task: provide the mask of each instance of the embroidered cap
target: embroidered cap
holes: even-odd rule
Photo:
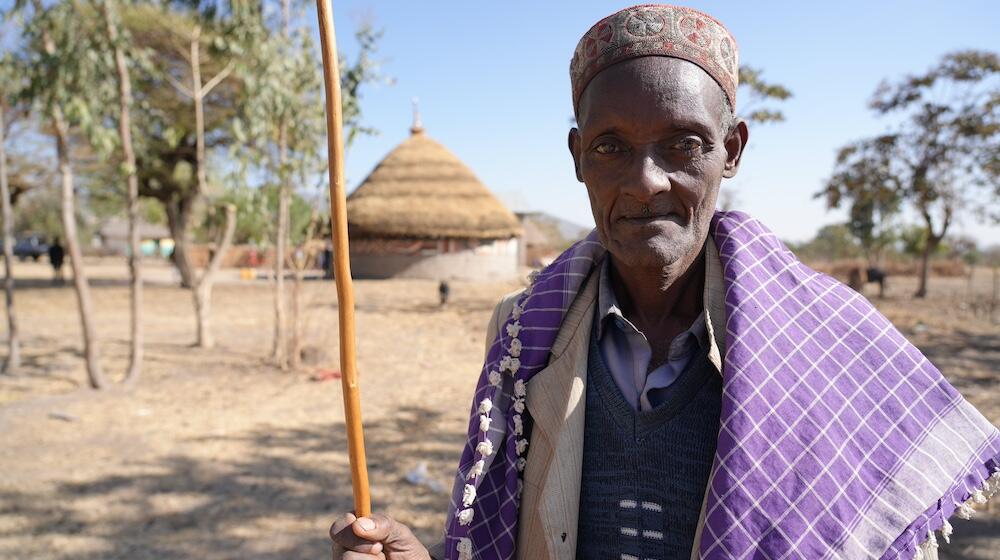
[[[648,56],[666,56],[684,59],[699,66],[720,85],[734,110],[736,106],[736,91],[738,83],[738,52],[735,40],[729,32],[719,21],[704,13],[690,8],[666,5],[645,4],[633,6],[614,13],[595,24],[579,41],[570,64],[574,111],[578,111],[579,100],[585,88],[598,73],[612,65],[633,58]]]

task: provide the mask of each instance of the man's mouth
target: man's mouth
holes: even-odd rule
[[[637,212],[631,212],[620,217],[615,221],[623,222],[631,224],[640,225],[648,224],[661,221],[669,221],[680,225],[684,225],[684,221],[683,217],[676,213],[672,212],[658,212],[654,211],[649,213]]]

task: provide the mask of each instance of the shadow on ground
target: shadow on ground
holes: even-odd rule
[[[951,519],[954,529],[954,533],[951,544],[940,543],[939,551],[940,560],[995,560],[1000,559],[1000,514],[990,514],[982,512],[971,520]]]
[[[83,482],[58,484],[51,492],[0,491],[0,522],[9,529],[0,532],[0,546],[4,540],[28,535],[44,549],[25,551],[27,557],[66,560],[226,558],[268,560],[329,557],[330,549],[326,529],[338,513],[353,509],[343,423],[332,423],[309,428],[281,429],[261,428],[244,435],[206,437],[188,441],[196,445],[245,444],[243,456],[200,459],[182,453],[158,459],[137,458],[127,467],[130,472]],[[444,514],[448,496],[406,483],[401,474],[409,465],[408,458],[419,456],[435,464],[453,463],[462,435],[439,430],[436,412],[413,407],[400,410],[393,419],[366,424],[369,464],[372,473],[398,473],[380,478],[387,491],[379,492],[373,486],[373,495],[413,512]],[[92,552],[58,552],[75,539],[86,539]],[[424,541],[433,539],[440,527],[415,527]],[[88,510],[88,503],[112,504],[103,511]],[[392,504],[374,504],[379,510]]]

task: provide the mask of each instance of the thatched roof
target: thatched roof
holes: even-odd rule
[[[444,146],[426,136],[420,128],[414,128],[412,135],[393,150],[379,163],[361,185],[348,197],[347,206],[348,221],[352,236],[367,237],[447,238],[502,239],[520,235],[521,231],[518,220],[475,176],[472,171]]]

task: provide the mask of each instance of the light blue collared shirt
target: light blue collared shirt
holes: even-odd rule
[[[598,342],[602,357],[608,370],[625,399],[637,410],[646,411],[654,408],[665,399],[670,387],[697,354],[712,346],[708,326],[708,309],[703,310],[688,329],[676,336],[670,344],[666,361],[651,369],[652,349],[647,338],[621,311],[611,283],[610,260],[606,258],[601,268],[599,280],[596,323]]]

